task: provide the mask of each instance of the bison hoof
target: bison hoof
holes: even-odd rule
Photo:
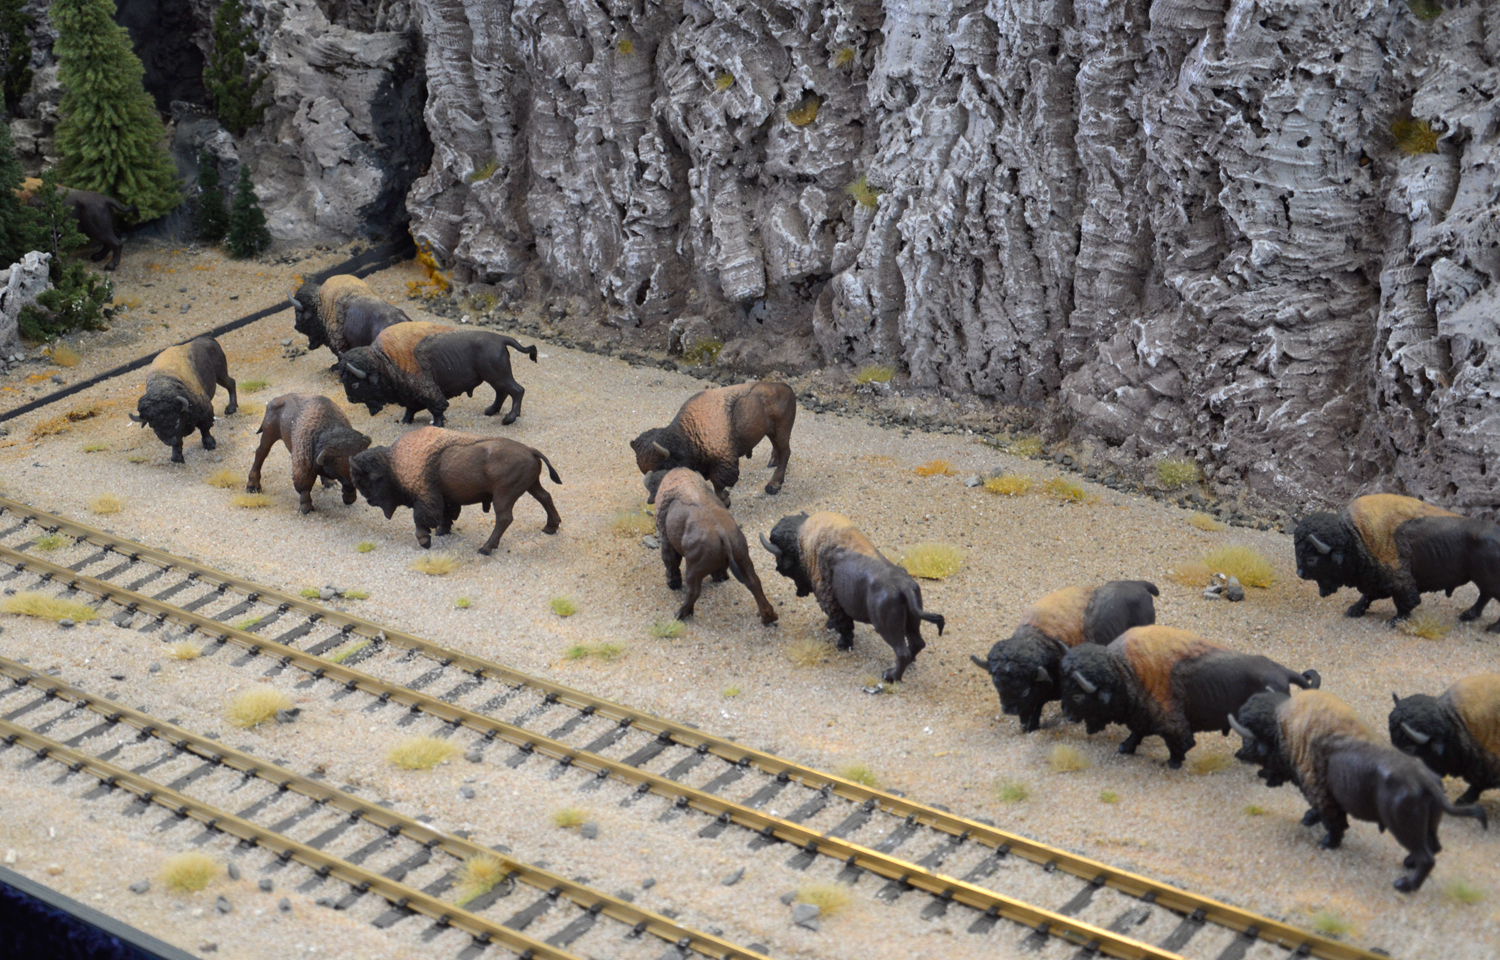
[[[761,623],[765,626],[774,628],[777,626],[778,616],[774,613],[766,617],[762,617]]]
[[[765,492],[770,495],[774,495],[778,494],[781,487],[779,485],[768,483],[765,488]]]
[[[1462,622],[1469,622],[1478,618],[1480,614],[1471,609],[1465,611],[1459,615],[1458,620]]]
[[[492,554],[493,548],[486,546],[482,546],[478,549],[478,553],[487,556]]]
[[[298,510],[299,514],[308,514],[314,512],[314,507],[310,504],[300,504]]]
[[[431,545],[431,541],[430,537],[418,537],[419,546],[425,549],[430,549]]]
[[[245,489],[247,493],[259,493],[263,491],[259,483],[247,483]]]
[[[667,583],[668,589],[675,591],[682,589],[682,581],[679,579],[674,581],[670,579]]]
[[[1168,767],[1175,770],[1180,769],[1183,765],[1183,758],[1172,757],[1168,761]]]
[[[559,526],[556,524],[549,524],[542,529],[542,532],[547,535],[554,535],[558,532]]]
[[[173,449],[173,453],[170,462],[177,463],[185,463],[185,459],[180,448]]]
[[[685,621],[693,617],[693,608],[685,606],[677,610],[676,619],[680,621]]]
[[[1394,888],[1403,893],[1412,893],[1417,891],[1420,887],[1420,883],[1414,882],[1410,876],[1403,875],[1395,880],[1393,884]]]
[[[1302,826],[1309,827],[1318,823],[1320,818],[1316,810],[1309,809],[1303,816],[1301,820]]]
[[[1485,629],[1485,632],[1493,634],[1500,634],[1500,620],[1498,620]]]
[[[729,573],[721,571],[712,575],[712,582],[718,583],[725,582],[729,579]]]
[[[1330,850],[1339,848],[1341,844],[1341,837],[1329,832],[1324,837],[1319,844],[1321,848]]]
[[[501,419],[502,425],[509,425],[514,423],[517,419],[517,415],[509,415]]]
[[[205,435],[202,439],[202,447],[206,450],[212,450],[216,448],[217,444],[213,437]]]
[[[231,404],[224,409],[224,415],[231,415],[237,412],[238,409],[237,404]]]

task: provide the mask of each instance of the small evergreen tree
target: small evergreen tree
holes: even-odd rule
[[[126,30],[114,23],[115,0],[53,0],[48,13],[59,35],[53,47],[59,59],[58,78],[63,90],[55,143],[62,160],[60,174],[72,187],[97,191],[139,208],[139,218],[148,221],[173,209],[182,201],[175,168],[165,146],[165,129],[142,82],[144,68],[132,49]]]
[[[235,258],[248,258],[264,250],[271,243],[271,236],[266,226],[266,222],[251,183],[248,165],[242,165],[228,224],[227,245]]]
[[[224,0],[215,13],[213,23],[213,48],[204,71],[204,82],[214,100],[216,115],[225,128],[237,137],[243,136],[247,129],[259,122],[266,109],[266,104],[255,105],[253,101],[268,74],[247,69],[247,58],[259,52],[252,28],[244,22],[244,8],[239,0]]]
[[[85,243],[73,216],[73,206],[67,197],[67,192],[59,187],[56,168],[48,168],[43,174],[36,196],[41,243],[34,248],[52,254],[48,273],[54,288],[38,295],[36,305],[23,308],[19,316],[19,332],[28,339],[41,340],[73,328],[98,329],[102,324],[102,308],[113,296],[113,284],[69,255]]]
[[[205,152],[199,155],[199,171],[197,183],[200,191],[198,199],[196,222],[199,238],[206,243],[216,243],[224,239],[228,228],[228,215],[220,182],[217,159]]]
[[[30,68],[31,48],[28,32],[34,25],[34,19],[22,9],[24,0],[0,0],[0,89],[7,109],[14,114],[21,98],[29,91],[33,74]]]
[[[24,174],[16,155],[8,124],[0,120],[0,268],[19,261],[26,252],[43,247],[39,218],[36,210],[21,201],[16,195],[16,190],[23,186]]]

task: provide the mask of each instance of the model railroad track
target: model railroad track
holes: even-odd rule
[[[1063,956],[1196,957],[1229,960],[1306,956],[1351,960],[1381,956],[952,813],[840,778],[403,633],[0,498],[0,563],[11,568],[0,580],[40,579],[67,593],[86,593],[116,606],[115,622],[165,636],[169,624],[205,639],[202,656],[220,654],[274,676],[291,668],[308,674],[297,686],[320,686],[336,697],[364,693],[371,713],[404,707],[398,725],[422,724],[473,741],[467,749],[488,752],[505,743],[514,748],[500,763],[516,768],[537,755],[554,761],[549,776],[586,771],[582,790],[600,790],[608,781],[633,787],[621,804],[632,805],[651,793],[669,800],[663,820],[696,811],[708,818],[697,834],[713,838],[735,827],[754,832],[752,848],[781,842],[798,848],[787,866],[803,871],[826,857],[843,862],[838,879],[854,883],[867,873],[884,880],[875,896],[893,903],[916,890],[928,895],[919,915],[935,919],[956,906],[973,911],[969,932],[988,935],[1004,919],[1029,927],[1022,944],[1039,949],[1063,940]],[[71,538],[74,545],[50,551],[63,564],[26,552],[49,533]],[[1058,904],[1046,909],[990,889],[1001,882],[1026,885],[1031,900]],[[1019,862],[1041,867],[1018,874]]]

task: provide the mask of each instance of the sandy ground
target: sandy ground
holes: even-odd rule
[[[763,492],[767,446],[743,464],[732,511],[752,541],[785,514],[831,508],[849,515],[888,554],[925,541],[963,547],[967,563],[954,577],[922,585],[927,607],[948,619],[893,696],[860,691],[893,660],[869,627],[858,628],[852,653],[835,653],[813,598],[800,598],[757,548],[757,569],[782,619],[764,629],[737,583],[708,586],[683,637],[660,641],[647,632],[680,598],[666,588],[658,554],[613,528],[645,496],[627,442],[644,428],[666,424],[684,399],[705,384],[678,374],[540,343],[540,363],[513,359],[527,393],[521,419],[507,428],[479,413],[491,398],[486,388],[449,408],[450,427],[509,437],[544,451],[565,482],[550,488],[564,520],[558,536],[541,535],[542,510],[528,498],[497,551],[486,559],[474,550],[489,533],[491,517],[467,509],[455,535],[437,544],[460,564],[451,575],[430,579],[409,568],[420,555],[407,510],[388,521],[366,505],[342,506],[335,491],[315,492],[316,513],[297,515],[284,447],[277,447],[263,475],[273,504],[254,510],[233,505],[238,490],[208,486],[209,474],[231,468],[243,484],[264,402],[286,391],[324,392],[344,403],[326,351],[284,360],[282,340],[296,337],[290,309],[223,339],[242,411],[216,425],[211,454],[188,441],[185,466],[125,418],[145,380],[133,374],[9,423],[0,441],[0,479],[9,495],[289,591],[327,584],[370,591],[359,614],[829,770],[867,765],[884,787],[1310,928],[1347,928],[1342,934],[1398,956],[1492,957],[1500,950],[1500,836],[1464,819],[1444,822],[1445,849],[1426,888],[1404,897],[1391,888],[1405,852],[1369,824],[1354,823],[1342,849],[1322,852],[1319,831],[1298,825],[1305,806],[1293,787],[1267,790],[1247,767],[1227,759],[1238,742],[1202,734],[1186,769],[1170,771],[1160,740],[1148,740],[1134,758],[1114,753],[1123,730],[1091,736],[1046,712],[1042,730],[1027,737],[1003,717],[988,677],[968,662],[1010,634],[1020,612],[1034,597],[1066,585],[1136,577],[1159,584],[1158,619],[1299,669],[1318,668],[1326,687],[1383,730],[1392,691],[1437,693],[1460,676],[1497,669],[1496,639],[1465,623],[1436,641],[1386,628],[1391,606],[1382,602],[1363,621],[1342,616],[1349,592],[1324,600],[1294,576],[1290,537],[1256,530],[1200,531],[1184,510],[1088,484],[1092,504],[1064,504],[1036,493],[1005,499],[962,484],[962,477],[995,470],[1055,476],[1048,464],[1017,459],[963,436],[875,428],[862,420],[800,410],[786,484],[778,497]],[[637,885],[648,870],[670,881],[656,894],[685,920],[770,944],[773,954],[886,958],[933,951],[933,930],[949,927],[942,955],[965,955],[963,923],[916,924],[915,931],[884,920],[875,885],[860,885],[847,918],[834,918],[819,934],[794,928],[775,895],[796,884],[773,870],[729,899],[716,880],[736,866],[753,863],[740,844],[682,853],[668,834],[612,805],[600,811],[602,840],[586,850],[550,824],[549,813],[579,800],[528,768],[440,769],[426,780],[397,775],[382,763],[392,727],[308,703],[306,721],[266,735],[299,771],[316,765],[525,857],[575,865],[607,887]],[[120,834],[95,807],[46,800],[52,777],[5,772],[0,847],[17,850],[17,869],[193,950],[213,938],[218,956],[270,956],[269,942],[404,955],[368,928],[295,927],[295,919],[219,917],[217,933],[190,912],[208,899],[150,909],[125,889],[180,843],[172,836]],[[234,265],[211,254],[157,249],[127,257],[119,277],[121,299],[139,302],[109,332],[78,339],[79,366],[28,365],[0,382],[0,404],[20,401],[281,299],[294,271],[312,271],[345,255],[332,251],[293,266]],[[110,628],[66,631],[0,616],[0,650],[211,731],[220,727],[223,698],[253,680],[214,660],[181,664],[164,660],[160,640]],[[1223,543],[1261,549],[1275,563],[1280,580],[1239,604],[1202,600],[1199,587],[1173,583],[1166,574]],[[346,405],[351,421],[379,444],[398,437],[398,409],[374,416]],[[426,319],[404,291],[417,274],[407,267],[372,279],[378,292]],[[617,661],[568,659],[573,645],[611,642],[625,648]],[[1472,588],[1423,603],[1449,621],[1474,601]],[[1057,774],[1048,762],[1054,747],[1076,747],[1089,765]],[[956,476],[917,477],[912,468],[939,457],[952,462]],[[486,780],[477,797],[456,809],[456,778]],[[93,515],[88,505],[103,492],[118,496],[124,508],[110,516]],[[1028,799],[1004,803],[998,785],[1024,784]],[[562,620],[549,601],[566,596],[579,612]],[[74,422],[56,419],[70,410],[97,414]],[[897,908],[909,927],[920,905]],[[47,829],[62,822],[71,848]]]

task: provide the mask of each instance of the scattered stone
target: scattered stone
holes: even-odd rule
[[[200,944],[199,951],[206,953],[215,952],[218,950],[218,946],[217,942],[211,941],[205,941]]]
[[[70,618],[64,618],[58,621],[59,627],[66,629],[76,626],[76,622]]]
[[[315,900],[315,904],[319,906],[330,907],[333,905],[332,899],[326,896],[319,897]]]
[[[1242,585],[1237,578],[1230,576],[1224,589],[1224,595],[1230,602],[1238,602],[1245,599],[1245,591]]]
[[[281,346],[286,347],[291,346],[293,341],[289,338],[281,340]]]
[[[617,890],[614,894],[615,897],[626,902],[631,903],[635,902],[635,894],[628,890]]]
[[[64,872],[64,868],[60,864],[52,863],[45,868],[46,873],[51,876],[59,876]]]
[[[476,795],[476,791],[471,787],[467,785],[462,785],[459,790],[460,795],[465,799],[470,800],[474,799]]]
[[[150,889],[150,880],[143,879],[131,883],[128,888],[131,892],[139,895],[147,893]]]
[[[586,822],[580,828],[580,835],[585,839],[594,839],[598,837],[599,833],[599,828],[597,823],[591,822]]]
[[[272,880],[268,878],[261,878],[258,883],[258,887],[261,892],[269,893],[273,891],[274,886]]]
[[[233,863],[228,863],[226,871],[230,879],[237,881],[241,878],[241,871],[237,864]]]
[[[642,538],[643,545],[649,549],[656,550],[660,548],[660,542],[654,535],[647,535]]]
[[[965,478],[963,482],[965,487],[971,488],[980,486],[983,482],[979,475],[975,474]]]
[[[162,667],[159,662],[152,662],[148,668],[148,673],[157,673],[161,671]]]
[[[650,889],[655,886],[657,882],[655,878],[647,878],[641,882],[642,889]]]
[[[792,913],[792,920],[796,924],[812,930],[818,930],[820,925],[817,919],[821,909],[816,905],[807,903],[798,903],[793,906]]]
[[[740,867],[724,878],[720,883],[725,886],[732,886],[739,882],[744,876],[746,868]]]
[[[280,912],[287,913],[291,912],[291,905],[289,899],[284,897],[279,900],[277,907]]]
[[[5,853],[3,862],[7,865],[13,865],[17,863],[18,858],[16,850],[10,847]]]
[[[300,713],[300,708],[294,707],[287,709],[278,709],[276,712],[276,720],[278,724],[289,724],[294,722]]]
[[[226,915],[232,912],[233,908],[232,904],[224,896],[220,895],[215,902],[215,911],[222,915]]]
[[[51,378],[52,382],[56,384],[61,385],[65,383],[64,379],[59,375],[53,375]]]
[[[477,764],[482,762],[483,758],[482,752],[478,749],[470,749],[465,754],[465,758],[468,762]]]
[[[325,600],[331,600],[340,595],[338,590],[335,588],[330,586],[322,588],[319,592],[320,599]]]
[[[791,905],[796,899],[797,895],[795,891],[788,891],[780,896],[780,901],[785,905]]]
[[[1214,600],[1220,599],[1223,588],[1221,585],[1215,584],[1204,589],[1202,595],[1205,599]]]

